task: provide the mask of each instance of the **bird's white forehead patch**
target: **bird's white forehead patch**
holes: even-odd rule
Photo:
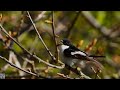
[[[79,54],[85,56],[86,56],[86,54],[80,51],[74,51],[76,52],[71,52],[71,55]]]

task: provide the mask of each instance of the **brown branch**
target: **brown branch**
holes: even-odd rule
[[[31,22],[30,24],[29,22],[26,26],[22,27],[21,27],[19,31],[20,31],[18,36],[19,36],[26,31],[28,31],[32,26]],[[34,20],[34,22],[37,22],[42,19],[46,12],[47,11],[42,11]]]
[[[67,65],[65,65],[68,70],[70,70],[78,75],[79,75],[83,78],[87,79],[91,79],[89,76],[85,75],[82,71],[78,71],[77,68],[73,68]]]
[[[52,25],[53,37],[55,44],[55,50],[56,48],[55,55],[56,61],[60,60],[59,59],[58,49],[56,37],[55,33],[55,29],[54,16],[54,11],[52,11]]]
[[[30,15],[29,11],[27,11],[28,17],[30,20],[38,36],[45,48],[49,54],[51,56],[52,60],[56,60],[56,59],[50,51],[43,40],[39,33],[35,24],[32,19],[31,15]]]
[[[100,71],[99,70],[95,71],[95,70],[92,66],[91,68],[95,74],[95,80],[98,76],[99,79],[101,79],[99,75],[98,74]]]
[[[39,77],[40,76],[36,74],[25,70],[16,66],[16,65],[10,62],[4,57],[0,56],[0,58],[9,64],[13,67],[18,69],[28,74]]]
[[[0,23],[1,32],[2,30],[6,35],[10,37],[10,39],[12,39],[21,49],[32,57],[38,60],[38,61],[43,63],[49,66],[54,68],[63,69],[64,68],[64,64],[63,66],[59,66],[53,65],[47,62],[46,62],[35,55],[31,53],[26,49],[19,43],[12,37],[11,37],[3,27]]]
[[[36,22],[42,19],[47,11],[42,11],[34,21]]]
[[[74,26],[79,16],[80,12],[81,11],[78,11],[75,17],[71,23],[70,27],[68,27],[68,31],[66,35],[66,38],[70,38],[71,33],[72,29]]]
[[[30,54],[31,55],[32,55],[28,50],[22,47],[22,45],[19,45],[21,44],[17,42],[13,37],[9,35],[7,31],[5,30],[1,24],[0,25],[1,31],[2,31],[14,41],[22,50]]]
[[[66,79],[74,79],[68,76],[63,75],[65,74],[58,73],[56,74]]]
[[[25,78],[28,79],[33,77],[30,75],[16,76],[18,75],[6,75],[5,78],[8,79],[14,79]],[[50,77],[46,77],[39,75],[39,78],[46,79],[52,79]],[[36,76],[34,79],[38,79]]]

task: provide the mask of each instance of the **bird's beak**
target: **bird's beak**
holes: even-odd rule
[[[63,45],[63,41],[62,40],[56,45],[58,46]]]

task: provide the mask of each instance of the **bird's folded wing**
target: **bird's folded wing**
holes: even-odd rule
[[[64,50],[64,56],[73,58],[74,59],[82,59],[83,60],[87,59],[86,56],[87,56],[86,53],[84,53],[80,51],[76,51],[73,49],[69,49],[71,48]]]

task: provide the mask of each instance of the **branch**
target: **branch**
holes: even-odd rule
[[[68,70],[70,70],[78,75],[79,75],[83,78],[87,79],[91,79],[89,76],[85,75],[82,71],[78,71],[77,68],[73,68],[67,65],[65,65]]]
[[[47,62],[46,62],[35,55],[34,55],[31,53],[26,49],[19,43],[12,37],[11,37],[3,27],[0,23],[1,32],[2,31],[14,41],[21,49],[32,57],[38,60],[38,61],[43,63],[51,67],[59,69],[63,69],[64,68],[64,64],[63,66],[59,66],[53,65]]]
[[[70,38],[70,36],[72,29],[76,22],[79,16],[80,12],[81,11],[77,12],[76,16],[75,17],[71,23],[70,27],[68,27],[68,31],[66,35],[66,38]]]
[[[58,73],[56,74],[66,79],[75,79],[68,76],[65,76],[64,74]]]
[[[96,72],[95,70],[92,66],[91,68],[95,74],[95,78],[94,78],[95,80],[98,76],[99,79],[101,79],[99,75],[98,74],[100,71],[99,72],[98,68]]]
[[[55,53],[55,57],[58,62],[59,57],[58,50],[57,42],[55,33],[55,29],[54,16],[54,11],[52,11],[52,26],[53,36],[55,44],[55,49],[56,49]]]
[[[36,22],[40,20],[44,17],[44,14],[48,11],[42,11],[34,21]]]
[[[27,79],[32,77],[30,76],[32,75],[25,75],[21,76],[13,75],[8,75],[4,77],[7,79],[12,79],[10,78],[14,79],[25,78]],[[39,75],[40,78],[47,79],[52,79],[50,77],[46,77]],[[38,79],[36,77],[33,79]]]
[[[38,36],[45,48],[49,54],[51,56],[52,60],[56,60],[56,58],[55,58],[47,47],[39,33],[34,22],[33,21],[31,16],[29,12],[30,11],[27,11],[28,17],[30,20]]]
[[[19,36],[26,31],[28,31],[32,26],[32,24],[28,23],[28,25],[24,27],[20,28]],[[42,19],[46,12],[47,11],[43,11],[35,18],[34,22],[37,22]]]
[[[5,58],[1,56],[0,57],[0,58],[9,64],[13,67],[18,69],[28,74],[39,77],[40,76],[36,74],[22,69],[22,68],[17,67],[16,65],[10,62]]]

